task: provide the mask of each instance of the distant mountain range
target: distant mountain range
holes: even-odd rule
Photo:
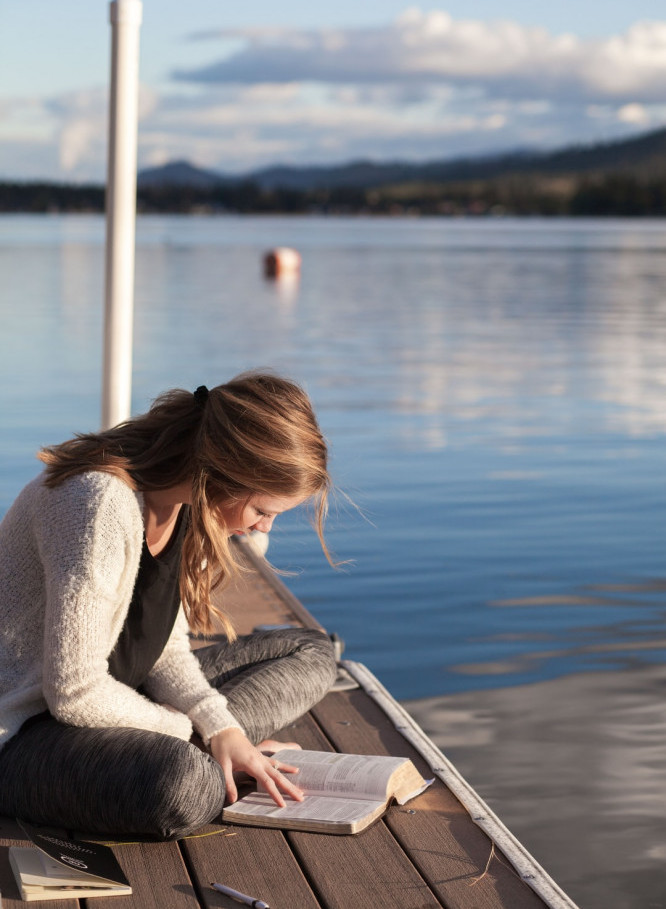
[[[137,209],[139,213],[220,214],[287,214],[413,216],[457,216],[461,215],[666,217],[666,128],[626,140],[568,147],[552,152],[516,151],[503,154],[422,162],[393,161],[383,163],[361,160],[330,167],[275,166],[235,175],[202,169],[187,161],[176,161],[138,173]],[[105,186],[33,182],[0,181],[0,212],[104,212]]]
[[[492,156],[437,160],[420,163],[398,161],[381,163],[364,160],[355,161],[336,166],[275,166],[237,175],[232,175],[199,168],[186,161],[174,161],[160,167],[142,170],[138,175],[138,188],[188,187],[204,190],[252,183],[263,189],[289,189],[301,191],[347,187],[361,189],[408,183],[445,183],[490,180],[511,175],[578,176],[589,174],[615,173],[642,178],[658,178],[666,176],[666,129],[660,129],[630,139],[590,145],[575,145],[552,152],[519,151]]]

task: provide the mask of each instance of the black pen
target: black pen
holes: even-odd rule
[[[224,894],[237,901],[256,909],[269,909],[268,904],[262,900],[251,897],[225,885],[217,883],[211,883],[211,887],[217,891]]]

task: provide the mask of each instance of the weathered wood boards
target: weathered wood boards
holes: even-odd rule
[[[504,906],[513,909],[543,909],[543,902],[516,874],[512,867],[495,851],[489,838],[475,825],[462,805],[438,779],[429,789],[408,805],[390,807],[384,821],[400,846],[447,909],[499,909]],[[432,776],[426,763],[393,727],[379,708],[361,689],[328,695],[312,712],[319,724],[324,727],[337,751],[372,754],[387,753],[408,757],[425,777]]]
[[[132,887],[132,896],[97,898],[83,903],[95,909],[177,909],[198,909],[199,903],[180,849],[178,843],[129,843],[112,847]]]

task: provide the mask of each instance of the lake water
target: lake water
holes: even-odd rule
[[[133,410],[141,411],[167,387],[217,383],[248,367],[271,366],[306,384],[332,448],[332,468],[341,492],[329,523],[329,541],[346,568],[330,570],[303,515],[286,515],[271,536],[271,559],[294,573],[286,582],[323,623],[347,640],[347,656],[365,662],[412,712],[582,909],[633,909],[666,906],[666,707],[664,675],[666,591],[666,221],[376,219],[147,217],[138,222]],[[38,467],[33,454],[40,446],[98,426],[101,373],[104,222],[93,216],[0,216],[0,298],[2,305],[0,514]],[[298,283],[268,282],[262,277],[261,254],[276,245],[295,246],[304,256]]]

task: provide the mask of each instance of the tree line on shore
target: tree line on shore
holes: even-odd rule
[[[488,179],[446,182],[413,181],[369,188],[357,187],[312,188],[305,190],[289,188],[267,188],[251,181],[208,188],[171,185],[138,187],[137,208],[140,213],[216,214],[229,213],[253,214],[270,213],[343,215],[347,214],[428,216],[493,215],[522,216],[666,216],[666,177],[655,175],[643,178],[635,174],[621,173],[574,175],[517,174]],[[0,213],[39,213],[62,212],[100,213],[104,211],[104,187],[92,184],[80,185],[45,182],[0,182]]]

